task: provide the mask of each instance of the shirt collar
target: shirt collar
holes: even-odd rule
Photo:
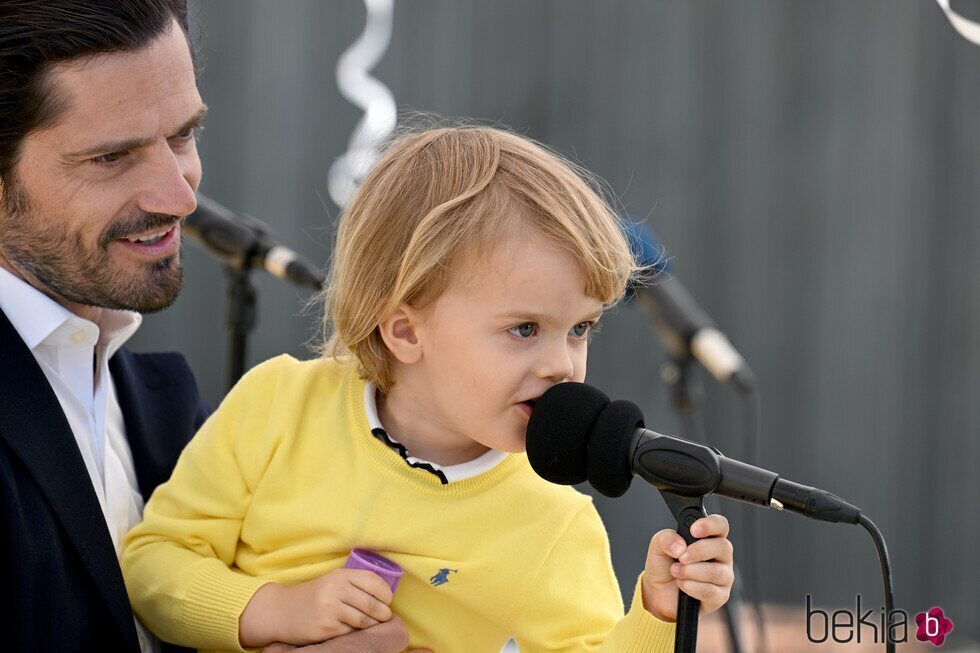
[[[372,431],[379,428],[384,428],[379,419],[376,400],[376,385],[370,381],[366,383],[364,395],[365,410],[369,426]]]
[[[33,350],[41,344],[57,346],[73,346],[104,344],[107,349],[105,359],[109,358],[134,334],[141,324],[142,316],[136,312],[102,309],[98,324],[77,316],[43,293],[0,266],[0,307],[29,349]],[[72,340],[72,336],[78,333],[87,334],[84,338]]]

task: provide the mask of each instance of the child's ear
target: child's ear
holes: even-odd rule
[[[421,315],[407,304],[403,304],[386,319],[379,324],[380,334],[386,346],[399,361],[406,364],[416,363],[421,357],[422,349],[416,332]]]

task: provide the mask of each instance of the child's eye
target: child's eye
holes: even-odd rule
[[[592,326],[592,322],[582,322],[572,327],[572,334],[578,337],[582,337],[588,334]]]
[[[525,323],[508,329],[510,332],[520,338],[525,339],[531,337],[536,331],[536,323]]]
[[[599,320],[580,322],[579,324],[572,328],[571,333],[576,337],[580,338],[587,337],[590,342],[592,338],[600,329]]]

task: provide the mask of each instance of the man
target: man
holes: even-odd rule
[[[181,287],[180,230],[182,219],[194,210],[201,169],[194,138],[207,109],[199,96],[187,34],[186,0],[4,0],[0,5],[0,525],[0,580],[11,607],[0,613],[0,633],[4,650],[83,651],[150,651],[160,646],[131,613],[118,562],[125,533],[140,520],[142,508],[154,488],[168,477],[183,447],[207,415],[186,362],[177,354],[132,354],[122,345],[138,329],[142,313],[162,310],[174,301]],[[403,625],[396,621],[340,639],[317,650],[398,651],[407,643]]]

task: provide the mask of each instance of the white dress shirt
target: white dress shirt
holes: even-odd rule
[[[121,411],[108,367],[109,358],[137,331],[142,319],[138,313],[103,309],[97,324],[76,315],[0,266],[0,307],[34,356],[55,393],[70,426],[101,508],[109,533],[119,558],[126,533],[141,521],[143,505]],[[141,648],[145,652],[157,651],[156,640],[136,621]]]

